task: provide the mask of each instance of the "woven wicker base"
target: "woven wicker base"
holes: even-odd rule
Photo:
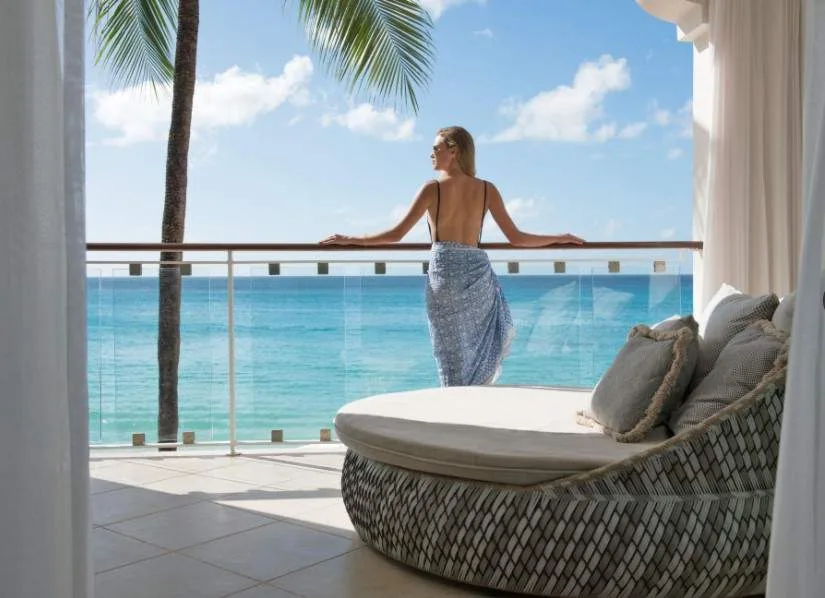
[[[769,536],[785,377],[780,384],[768,384],[701,426],[639,456],[601,470],[530,488],[486,484],[410,471],[369,460],[349,451],[343,468],[342,487],[345,506],[362,540],[380,553],[419,570],[451,580],[497,590],[540,596],[620,598],[641,596],[660,597],[702,597],[747,596],[761,591],[767,575]]]

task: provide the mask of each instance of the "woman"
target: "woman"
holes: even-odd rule
[[[492,183],[476,178],[474,141],[464,128],[455,126],[439,130],[433,144],[431,157],[434,170],[441,172],[440,179],[424,183],[404,218],[394,228],[378,234],[358,237],[335,234],[323,240],[322,244],[351,245],[374,245],[399,242],[426,213],[432,241],[432,252],[427,280],[427,312],[434,354],[442,386],[463,386],[493,383],[498,376],[502,360],[506,357],[514,331],[511,314],[487,255],[479,246],[484,218],[488,210],[512,246],[534,248],[555,245],[580,245],[584,240],[569,234],[553,236],[526,233],[518,229],[509,215],[499,192]]]

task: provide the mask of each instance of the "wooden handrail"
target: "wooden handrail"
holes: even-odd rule
[[[345,251],[428,251],[431,247],[431,243],[401,243],[365,246],[337,246],[312,243],[185,243],[177,244],[110,242],[89,242],[86,247],[88,252],[107,252],[158,251],[174,252],[189,251],[285,252],[322,252]],[[582,245],[556,245],[539,248],[516,247],[506,243],[482,243],[479,248],[486,250],[595,250],[669,249],[698,251],[703,249],[702,241],[629,241],[627,242],[588,242]]]

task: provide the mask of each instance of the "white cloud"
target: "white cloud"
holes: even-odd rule
[[[536,199],[530,198],[522,198],[513,198],[505,201],[505,207],[511,216],[530,216],[534,215],[538,212]]]
[[[600,142],[604,142],[615,137],[617,133],[617,125],[614,123],[609,123],[601,126],[596,130],[592,137],[595,141]]]
[[[660,231],[660,235],[661,239],[665,240],[669,240],[675,238],[677,232],[675,228],[666,228]]]
[[[514,121],[511,126],[493,137],[492,141],[513,141],[523,139],[582,142],[592,139],[603,140],[615,135],[615,125],[602,125],[594,134],[593,129],[603,117],[605,97],[610,93],[626,90],[631,86],[630,72],[625,59],[615,59],[608,55],[602,55],[597,62],[586,62],[580,65],[571,85],[562,85],[548,91],[544,91],[523,103],[518,103],[512,100],[505,102],[500,112]],[[614,132],[610,136],[611,126]]]
[[[291,127],[294,126],[303,120],[303,116],[301,115],[296,115],[288,121],[287,126]]]
[[[647,126],[647,122],[637,122],[626,126],[621,129],[618,136],[623,139],[630,139],[635,138],[639,136],[646,130]]]
[[[474,35],[484,37],[491,38],[495,37],[493,32],[490,28],[487,28],[483,29],[474,31]]]
[[[693,126],[692,105],[692,99],[688,99],[682,107],[672,110],[660,107],[657,100],[653,100],[650,105],[651,120],[657,125],[662,127],[671,126],[676,129],[676,133],[679,137],[686,138],[691,138]]]
[[[651,118],[656,125],[663,126],[669,125],[672,119],[672,115],[670,111],[660,107],[657,100],[653,100],[651,103]]]
[[[296,56],[286,64],[282,73],[274,77],[245,72],[236,66],[217,75],[210,81],[199,81],[196,85],[192,123],[193,137],[200,132],[252,123],[257,117],[273,111],[287,101],[302,105],[309,101],[308,85],[313,72],[312,62],[308,56]],[[119,133],[119,137],[107,140],[108,144],[127,145],[141,142],[163,140],[167,137],[171,108],[171,90],[159,90],[157,97],[141,88],[132,87],[112,92],[94,92],[92,97],[94,104],[94,117],[105,127]]]
[[[444,12],[449,8],[454,7],[472,1],[482,5],[486,0],[420,0],[421,6],[428,11],[434,20],[439,19]]]
[[[347,128],[356,133],[379,138],[386,141],[399,141],[413,139],[415,130],[415,118],[402,119],[393,109],[377,110],[369,103],[362,103],[341,114],[328,114],[322,117],[322,125],[327,126],[334,124]]]
[[[668,160],[675,160],[683,156],[684,152],[681,148],[672,148],[667,152],[666,156]]]

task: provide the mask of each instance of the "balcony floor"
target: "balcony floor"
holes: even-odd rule
[[[245,450],[243,456],[229,458],[222,453],[188,450],[173,456],[161,456],[156,452],[93,450],[91,460],[95,594],[97,598],[380,598],[394,595],[406,598],[501,596],[443,582],[391,562],[364,546],[356,536],[343,505],[340,490],[340,473],[344,457],[343,446],[331,443],[264,452]]]

